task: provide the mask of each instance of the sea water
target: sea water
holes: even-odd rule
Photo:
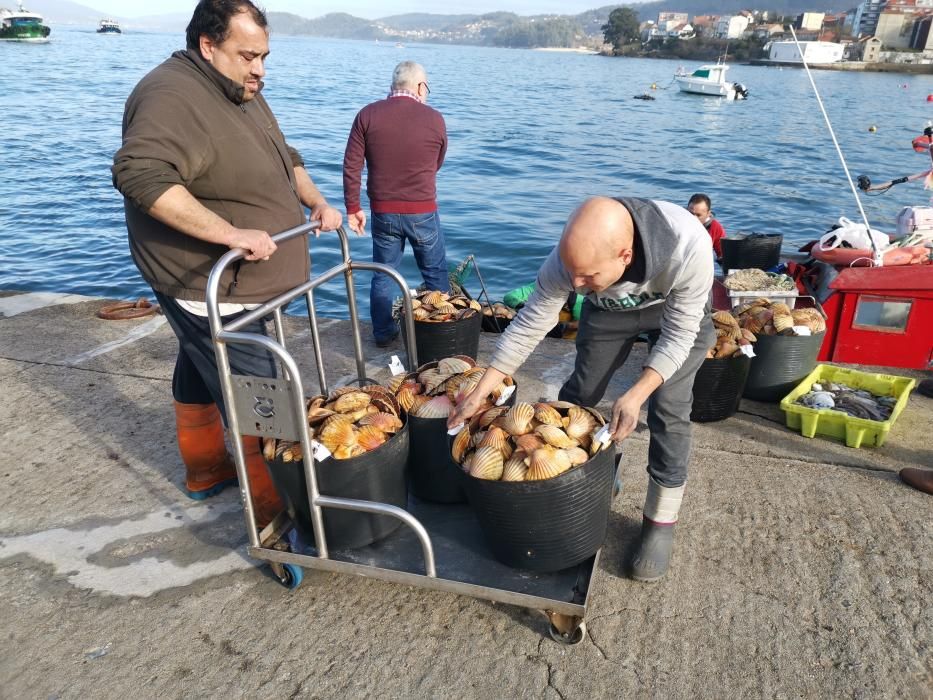
[[[682,62],[606,57],[559,52],[411,44],[401,48],[385,43],[273,36],[264,92],[289,142],[303,154],[314,181],[333,205],[343,208],[341,165],[348,132],[357,110],[387,93],[394,65],[409,58],[426,66],[432,105],[445,115],[450,140],[446,161],[438,176],[438,200],[450,264],[474,253],[492,298],[531,280],[559,236],[568,214],[585,197],[598,194],[659,198],[685,204],[693,192],[706,192],[727,232],[783,233],[786,251],[820,235],[841,216],[858,219],[858,210],[804,70],[733,65],[728,77],[749,87],[750,99],[738,103],[679,93],[671,78]],[[111,185],[110,164],[120,144],[123,103],[137,81],[184,43],[182,35],[132,33],[104,38],[89,30],[54,27],[53,41],[46,45],[0,44],[0,138],[0,231],[0,289],[49,290],[125,298],[149,293],[129,256],[120,194]],[[815,71],[814,77],[853,175],[868,174],[875,182],[927,169],[930,158],[912,152],[910,142],[933,116],[933,76]],[[873,227],[894,232],[896,212],[907,204],[928,204],[929,194],[914,182],[862,200]],[[338,246],[332,233],[311,241],[312,267],[316,273],[338,262]],[[346,316],[343,285],[331,282],[317,296],[322,314]],[[350,253],[363,261],[371,257],[371,240],[353,236]],[[368,316],[368,273],[356,274],[362,317]],[[401,270],[412,287],[421,282],[410,252]],[[474,275],[466,285],[475,295],[480,290]],[[632,99],[647,91],[655,101]]]

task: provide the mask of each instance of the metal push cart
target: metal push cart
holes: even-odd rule
[[[552,638],[571,645],[583,640],[591,577],[598,563],[599,551],[579,565],[556,573],[538,573],[510,568],[496,561],[487,547],[472,511],[465,505],[441,505],[422,502],[410,496],[407,510],[386,503],[334,497],[319,492],[313,446],[306,426],[304,385],[296,361],[286,348],[283,307],[304,296],[321,394],[328,393],[313,291],[329,280],[344,276],[358,383],[374,383],[366,376],[352,274],[357,270],[385,272],[399,284],[406,308],[411,308],[411,295],[402,275],[384,265],[351,260],[347,233],[342,228],[337,231],[342,253],[342,262],[225,324],[219,312],[218,293],[223,271],[246,255],[240,248],[224,254],[210,273],[207,291],[208,312],[231,435],[249,539],[248,555],[269,562],[276,577],[290,589],[299,586],[304,568],[356,575],[479,598],[542,611],[549,619]],[[271,437],[301,442],[303,460],[295,466],[304,470],[315,542],[298,546],[291,521],[283,511],[260,533],[255,518],[241,436]],[[393,516],[405,524],[387,538],[359,549],[330,550],[322,518],[322,507]],[[279,378],[233,375],[230,368],[227,344],[249,344],[267,350],[277,359],[281,369]],[[403,315],[410,370],[418,366],[411,313]],[[272,316],[275,338],[241,331],[249,323]],[[272,236],[277,243],[315,231],[320,223],[312,222]]]

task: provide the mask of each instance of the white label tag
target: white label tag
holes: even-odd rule
[[[392,376],[397,376],[404,373],[405,369],[397,355],[393,355],[388,366]]]
[[[315,462],[321,462],[331,457],[332,454],[327,447],[317,441],[312,440],[312,451]]]
[[[465,423],[461,423],[454,426],[447,431],[448,435],[454,436],[460,433],[465,427]]]
[[[742,354],[750,358],[752,358],[756,356],[753,349],[752,345],[743,345],[738,348]]]
[[[510,385],[505,388],[502,393],[500,397],[495,404],[497,406],[501,406],[505,404],[508,400],[514,393],[516,388],[515,385]]]
[[[608,444],[611,440],[611,432],[610,425],[606,424],[595,434],[593,438],[594,440],[603,444]]]
[[[811,334],[810,328],[806,326],[793,326],[792,329],[797,336],[810,336]]]

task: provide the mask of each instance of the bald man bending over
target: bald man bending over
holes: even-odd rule
[[[669,568],[674,529],[683,496],[691,450],[691,411],[694,376],[716,338],[708,310],[713,274],[713,256],[707,232],[693,215],[673,203],[632,198],[594,197],[583,202],[570,216],[559,242],[538,272],[535,292],[501,338],[487,372],[476,389],[448,419],[452,427],[476,413],[481,401],[504,377],[515,372],[554,325],[570,290],[585,296],[576,343],[575,369],[559,393],[559,399],[593,407],[601,400],[615,371],[625,362],[638,335],[646,332],[652,340],[649,355],[635,384],[613,403],[611,423],[613,441],[620,442],[634,431],[642,405],[648,401],[647,423],[650,433],[648,461],[649,485],[643,513],[642,538],[628,565],[631,577],[642,582],[660,580]]]

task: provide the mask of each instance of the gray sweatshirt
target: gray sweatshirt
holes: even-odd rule
[[[534,350],[557,321],[560,310],[572,289],[603,310],[622,313],[656,304],[664,304],[659,338],[645,364],[659,373],[666,382],[684,363],[694,343],[704,316],[713,280],[713,255],[710,237],[700,222],[684,208],[668,202],[631,198],[617,198],[631,213],[635,226],[634,254],[632,263],[617,283],[598,293],[586,288],[574,289],[571,275],[564,265],[556,245],[538,272],[535,291],[499,340],[491,365],[506,374],[513,374]]]

